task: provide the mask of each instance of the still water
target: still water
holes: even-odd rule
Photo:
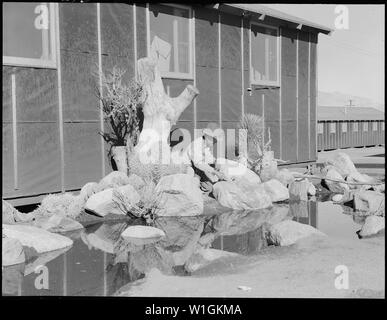
[[[174,255],[175,261],[182,261],[191,254],[194,246],[203,235],[207,235],[212,241],[212,248],[235,252],[245,255],[255,255],[267,245],[263,237],[262,225],[266,222],[271,222],[292,219],[301,223],[312,225],[331,237],[350,239],[360,241],[356,233],[361,227],[364,218],[329,201],[312,201],[304,202],[276,204],[271,208],[257,211],[243,212],[232,211],[212,216],[199,217],[159,218],[154,224],[165,231],[167,237],[156,244],[135,246],[126,243],[119,237],[127,226],[142,223],[138,221],[110,222],[94,224],[80,231],[65,234],[73,239],[74,243],[72,247],[66,250],[49,253],[25,264],[8,267],[2,270],[2,295],[13,295],[32,296],[39,295],[62,296],[106,296],[114,294],[119,288],[130,282],[143,278],[150,267],[155,267],[166,273],[189,276],[182,267],[173,266],[170,255]],[[41,270],[41,266],[47,267],[49,278],[49,289],[36,289],[36,282]]]

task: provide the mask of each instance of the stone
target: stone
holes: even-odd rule
[[[159,216],[195,216],[203,214],[203,202],[202,193],[199,187],[198,180],[187,174],[173,174],[161,178],[154,191],[160,195],[160,206],[156,210],[156,214]]]
[[[260,177],[263,183],[264,182],[270,180],[274,178],[278,175],[278,171],[277,162],[274,157],[274,152],[272,151],[266,151],[263,153],[262,160],[262,164],[260,173]]]
[[[200,247],[188,260],[185,265],[185,269],[190,272],[194,272],[206,266],[215,261],[223,260],[231,258],[239,257],[239,254],[216,249],[208,248],[202,248]]]
[[[289,185],[289,188],[290,200],[297,201],[308,201],[308,195],[314,196],[316,193],[316,189],[312,183],[306,179],[301,179],[303,180],[296,180]]]
[[[359,233],[360,237],[365,237],[373,235],[384,229],[385,229],[385,218],[383,217],[371,215],[371,216],[366,217],[365,222],[362,228]]]
[[[278,170],[278,174],[274,177],[279,181],[286,187],[292,183],[295,179],[292,173],[287,169],[280,169],[282,170]]]
[[[344,183],[336,182],[337,181],[344,181],[343,177],[341,175],[334,167],[331,166],[326,168],[327,170],[324,181],[325,184],[331,192],[344,194],[345,192],[349,190],[349,186],[348,185]],[[335,181],[327,180],[329,179],[337,180]]]
[[[157,228],[149,226],[145,226],[137,225],[135,226],[130,226],[124,230],[124,231],[121,235],[122,238],[128,241],[132,242],[136,244],[147,244],[159,241],[161,238],[165,237],[165,232]]]
[[[223,213],[231,211],[232,209],[222,206],[218,201],[204,193],[203,194],[203,207],[204,205],[203,211],[203,215],[208,216],[218,215]]]
[[[262,185],[256,185],[254,186],[247,183],[237,185],[235,182],[231,182],[221,181],[214,184],[213,191],[214,196],[221,205],[235,210],[241,210],[262,209],[271,206],[270,196],[267,194]]]
[[[336,194],[332,197],[332,201],[337,202],[341,202],[344,196],[345,195],[340,194]]]
[[[386,214],[385,213],[385,194],[375,191],[365,190],[367,191],[362,190],[354,193],[354,210],[365,211],[369,214],[382,215]]]
[[[8,202],[4,200],[2,200],[2,222],[8,224],[13,224],[23,222],[29,222],[34,220],[36,216],[32,213],[26,214],[20,212],[15,208]]]
[[[272,202],[276,202],[283,201],[289,199],[289,192],[287,188],[279,181],[275,179],[271,179],[263,183],[264,190],[268,193]]]
[[[99,185],[105,189],[108,188],[112,188],[126,185],[130,183],[129,177],[128,177],[126,173],[119,171],[113,171],[100,180]]]
[[[24,252],[23,247],[20,241],[16,239],[10,238],[3,236],[2,241],[2,267],[9,266],[18,264],[26,262],[25,261],[25,256]]]
[[[83,233],[81,236],[82,241],[87,245],[89,249],[93,248],[98,249],[104,252],[111,253],[111,254],[115,253],[115,245],[119,242],[121,234],[128,225],[124,222],[122,223],[117,223],[113,224],[105,223],[101,225],[98,229],[91,233]]]
[[[59,194],[50,194],[44,197],[40,205],[34,212],[37,218],[43,216],[62,215],[67,216],[72,218],[76,218],[80,214],[84,207],[85,203],[84,198],[80,196],[77,196],[71,193],[63,193]]]
[[[291,245],[295,243],[299,240],[313,235],[324,236],[322,232],[316,229],[309,225],[299,223],[292,220],[285,220],[275,225],[271,225],[266,232],[266,238],[269,244],[273,244],[279,246],[287,246]]]
[[[334,155],[332,159],[328,159],[328,163],[334,166],[338,173],[343,177],[345,177],[355,173],[356,175],[358,172],[352,161],[348,155],[342,152],[339,152]]]
[[[217,158],[216,161],[215,168],[222,172],[225,176],[230,178],[233,180],[237,180],[241,179],[248,182],[252,184],[260,184],[261,180],[258,175],[241,163],[223,158]]]
[[[117,192],[121,193],[125,198],[126,202],[133,205],[137,203],[141,200],[139,195],[135,189],[129,184],[115,188],[109,188],[97,193],[92,195],[87,201],[85,207],[86,210],[92,212],[98,216],[103,217],[109,214],[114,214],[123,215],[127,214],[116,204],[115,200],[119,200],[114,197],[114,193]]]
[[[90,183],[86,183],[81,189],[79,197],[80,196],[86,202],[90,196],[100,191],[101,191],[98,183],[96,182],[88,182]]]
[[[46,217],[42,217],[36,220],[34,223],[35,226],[51,232],[66,232],[78,230],[83,229],[83,225],[71,218],[67,217],[66,216],[57,214],[52,216]]]
[[[3,234],[7,237],[19,240],[23,246],[30,247],[37,251],[37,253],[42,253],[55,250],[62,249],[67,247],[72,246],[73,242],[70,238],[57,234],[49,232],[40,228],[34,226],[22,225],[9,225],[3,224]]]

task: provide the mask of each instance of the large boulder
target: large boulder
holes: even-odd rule
[[[125,199],[127,205],[134,205],[141,200],[139,195],[135,189],[131,185],[126,185],[115,188],[109,188],[97,193],[92,195],[87,201],[85,207],[86,210],[92,212],[98,216],[103,217],[109,214],[113,214],[124,215],[128,213],[123,211],[117,204],[118,199],[114,196],[115,192],[119,192]]]
[[[233,180],[239,180],[241,179],[248,182],[252,184],[260,184],[261,180],[258,175],[251,170],[247,168],[247,166],[241,163],[235,161],[222,158],[217,158],[215,168]]]
[[[351,174],[356,173],[357,173],[357,170],[352,161],[348,155],[342,152],[338,152],[338,153],[334,155],[332,159],[328,159],[328,163],[334,166],[337,171],[341,176],[345,177]]]
[[[57,214],[52,216],[46,217],[45,216],[37,219],[34,223],[35,226],[51,232],[66,232],[78,230],[83,229],[83,225],[71,218],[67,217],[66,216]]]
[[[2,266],[9,266],[18,264],[26,262],[25,261],[25,256],[24,252],[23,247],[20,241],[16,239],[5,237],[3,234],[2,241]]]
[[[173,174],[161,178],[154,191],[159,195],[160,204],[156,211],[157,216],[195,216],[203,214],[203,202],[202,193],[199,187],[198,180],[187,174]]]
[[[344,180],[340,173],[332,166],[328,166],[326,169],[326,173],[324,181],[325,184],[331,192],[344,194],[347,191],[349,191],[349,187],[348,184],[337,182],[335,181],[344,181]]]
[[[312,235],[323,236],[325,235],[318,230],[309,225],[299,223],[292,220],[285,220],[277,224],[272,225],[267,229],[266,234],[266,238],[269,244],[273,244],[279,246],[287,246],[291,245],[295,243],[299,240],[307,237]]]
[[[279,181],[275,179],[271,179],[263,183],[264,190],[268,193],[272,202],[276,202],[283,201],[289,199],[289,192],[287,188]]]
[[[99,185],[104,188],[112,188],[126,185],[130,183],[129,177],[123,172],[117,171],[113,171],[100,180]]]
[[[292,183],[295,179],[292,173],[287,169],[280,169],[282,170],[278,170],[277,175],[275,176],[275,180],[276,179],[279,181],[286,187]]]
[[[34,220],[36,216],[32,213],[26,214],[20,212],[15,208],[8,202],[4,200],[2,200],[2,222],[8,224],[13,224],[21,222],[29,222]]]
[[[262,186],[258,185],[254,187],[247,188],[242,185],[238,185],[234,182],[221,181],[215,184],[213,188],[213,193],[215,197],[222,206],[230,208],[237,210],[241,210],[260,209],[269,207],[271,204],[270,196],[265,192]]]
[[[62,249],[67,247],[72,246],[73,242],[70,238],[57,234],[49,232],[45,230],[33,226],[23,225],[11,225],[3,224],[3,234],[7,237],[19,240],[22,245],[28,247],[33,248],[38,253],[42,253],[55,250]]]
[[[385,229],[385,219],[384,217],[376,216],[372,216],[374,215],[366,217],[365,222],[362,228],[359,233],[360,237],[365,237],[373,235],[384,229]]]
[[[96,182],[89,182],[85,184],[81,189],[79,197],[81,197],[84,201],[85,203],[90,197],[90,196],[100,191],[101,191],[99,184]]]
[[[67,216],[72,218],[76,218],[80,214],[83,209],[85,204],[85,200],[83,197],[75,195],[71,193],[63,193],[59,194],[50,194],[44,197],[39,207],[34,212],[37,218],[43,216],[62,215]]]
[[[369,214],[380,215],[385,215],[385,194],[375,191],[366,190],[362,190],[358,192],[355,192],[353,197],[354,203],[354,210],[365,211]]]
[[[131,174],[128,179],[129,184],[133,186],[136,190],[140,190],[142,188],[146,185],[145,181],[139,176],[135,174]]]

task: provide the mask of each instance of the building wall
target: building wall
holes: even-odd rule
[[[117,66],[126,69],[126,81],[135,76],[135,60],[147,56],[146,23],[146,4],[135,5],[119,3],[101,3],[66,3],[59,6],[60,69],[41,69],[3,66],[3,198],[9,198],[78,189],[87,182],[97,181],[112,169],[107,156],[108,149],[98,132],[107,125],[102,120],[94,91],[100,80],[92,75],[100,68],[105,71]],[[217,122],[224,128],[235,128],[241,115],[248,112],[264,116],[266,128],[270,127],[272,146],[276,157],[294,163],[315,161],[317,156],[316,147],[316,64],[317,34],[281,27],[280,64],[281,72],[280,87],[269,88],[260,86],[251,86],[251,93],[246,90],[250,87],[249,72],[249,19],[198,6],[194,8],[195,67],[193,80],[163,79],[166,92],[175,97],[189,84],[195,85],[201,94],[184,112],[174,128],[187,128],[193,133],[193,128],[203,128],[210,122]],[[14,158],[12,122],[11,81],[12,73],[16,78],[17,140],[17,162]],[[178,139],[178,131],[170,140]],[[17,173],[17,186],[14,177],[15,169]],[[232,150],[227,155],[232,158]],[[270,19],[269,24],[276,25]]]
[[[363,121],[318,121],[318,123],[323,125],[323,133],[318,133],[317,137],[318,145],[318,151],[327,150],[331,150],[340,148],[361,147],[381,145],[385,143],[384,132],[382,128],[382,124],[385,120]],[[336,128],[336,133],[331,133],[330,128],[332,123]],[[345,122],[347,125],[347,132],[343,132],[342,127]],[[368,130],[364,132],[363,124],[368,123]],[[377,130],[373,130],[373,123],[377,123]],[[358,127],[358,131],[353,130],[356,123]]]

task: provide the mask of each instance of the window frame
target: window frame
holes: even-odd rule
[[[318,124],[317,130],[318,134],[323,134],[324,132],[324,123],[320,122]]]
[[[39,59],[35,58],[29,58],[9,56],[3,56],[3,66],[24,67],[38,68],[53,69],[57,69],[57,45],[56,40],[58,31],[56,27],[57,12],[58,8],[58,3],[47,3],[49,6],[49,18],[50,38],[51,54],[52,58],[48,60]],[[40,2],[36,4],[44,3],[46,2]]]
[[[249,74],[250,84],[253,85],[260,85],[276,87],[280,87],[280,39],[281,35],[280,31],[280,27],[277,27],[254,21],[250,20],[249,29]],[[253,79],[252,64],[252,31],[250,26],[255,25],[270,29],[276,30],[277,36],[277,42],[276,40],[277,48],[277,79],[276,81],[262,80],[258,80],[258,81]]]
[[[187,5],[176,4],[170,3],[156,3],[153,5],[158,5],[167,6],[180,9],[184,9],[189,11],[188,25],[189,33],[189,41],[188,39],[189,47],[189,73],[175,72],[170,72],[160,71],[161,78],[170,79],[194,80],[194,51],[195,53],[194,32],[195,28],[194,23],[193,8]],[[146,3],[146,28],[147,54],[149,57],[151,43],[150,42],[150,27],[151,29],[150,22],[150,3]]]
[[[337,126],[336,122],[330,122],[329,130],[330,134],[336,134],[337,129],[336,126]],[[334,130],[332,129],[333,127],[334,129]]]

